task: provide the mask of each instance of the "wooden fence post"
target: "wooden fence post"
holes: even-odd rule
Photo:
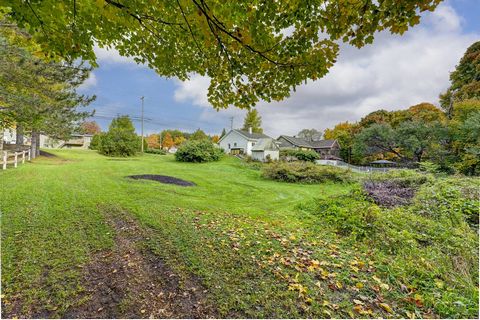
[[[25,162],[25,153],[26,153],[24,149],[22,152],[22,164],[26,163]]]
[[[4,151],[3,154],[2,158],[3,160],[3,164],[2,169],[5,170],[6,170],[7,166],[7,151]]]
[[[17,152],[15,150],[14,155],[14,167],[17,168],[18,156]]]
[[[28,154],[28,161],[31,161],[31,149],[29,149],[27,150]]]

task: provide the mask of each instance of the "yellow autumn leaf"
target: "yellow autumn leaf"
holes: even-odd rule
[[[364,284],[360,282],[357,282],[355,286],[357,287],[355,288],[362,289],[364,286]]]
[[[352,301],[357,305],[364,305],[364,303],[362,301],[355,299]]]
[[[382,283],[381,282],[380,287],[386,290],[389,290],[389,285],[384,283]]]
[[[379,306],[387,312],[392,314],[393,312],[393,310],[388,304],[384,303],[379,303]]]

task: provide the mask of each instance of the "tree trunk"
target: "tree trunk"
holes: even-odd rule
[[[24,133],[23,126],[19,125],[17,125],[16,132],[16,144],[17,148],[23,146],[24,142]]]
[[[37,151],[36,149],[37,154],[35,155],[39,156],[40,154],[40,133],[37,133],[36,137],[37,141],[36,140]]]
[[[4,134],[4,128],[2,127],[0,127],[0,151],[3,150],[3,146]]]
[[[37,141],[38,132],[34,130],[32,130],[31,135],[31,158],[36,158],[38,146],[37,143],[38,139]]]

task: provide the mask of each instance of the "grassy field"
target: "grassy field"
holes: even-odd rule
[[[283,183],[263,179],[258,170],[253,170],[235,158],[227,158],[215,163],[199,164],[177,163],[172,156],[147,155],[126,159],[107,158],[90,151],[54,151],[55,157],[42,157],[26,165],[0,172],[0,198],[2,241],[2,312],[7,316],[27,317],[104,316],[152,316],[279,317],[385,317],[474,316],[478,309],[478,282],[457,283],[457,278],[441,278],[427,260],[409,262],[412,266],[432,272],[404,275],[390,262],[404,253],[386,253],[367,241],[351,241],[303,209],[310,200],[348,194],[356,184],[333,184],[307,185]],[[172,176],[194,182],[193,188],[125,178],[136,174],[156,174]],[[105,288],[105,295],[115,294],[106,307],[95,302],[95,288]],[[181,306],[168,306],[178,300],[165,298],[172,295],[187,297]],[[402,281],[413,277],[427,277],[417,284]],[[119,264],[112,256],[126,259],[124,264]],[[123,283],[122,277],[134,280]]]

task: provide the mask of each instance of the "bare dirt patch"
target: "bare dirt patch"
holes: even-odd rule
[[[187,278],[181,277],[174,272],[157,256],[141,247],[140,242],[148,236],[148,230],[142,229],[133,219],[122,213],[107,216],[108,222],[116,232],[114,249],[98,252],[84,271],[84,280],[83,285],[87,290],[84,298],[85,302],[69,311],[64,316],[68,318],[206,318],[215,317],[215,309],[207,299],[207,292],[198,279],[192,276]]]
[[[192,182],[169,176],[159,175],[148,174],[145,174],[141,175],[132,175],[127,177],[133,179],[139,180],[137,179],[151,180],[156,181],[161,183],[178,185],[179,186],[195,186],[196,184]]]

